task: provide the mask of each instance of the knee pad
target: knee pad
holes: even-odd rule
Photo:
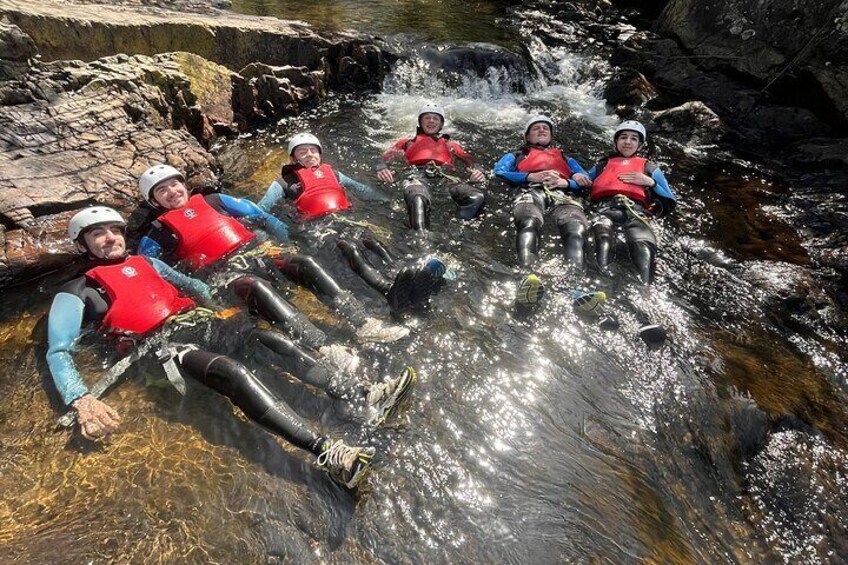
[[[575,220],[570,220],[566,221],[558,222],[558,229],[563,237],[578,237],[584,240],[587,232],[587,226],[582,222]]]
[[[558,225],[559,231],[562,239],[568,261],[582,271],[585,267],[586,227],[584,223],[576,220],[563,222]]]
[[[187,352],[180,361],[180,365],[192,378],[231,399],[235,402],[241,398],[241,392],[248,383],[256,380],[255,376],[243,365],[226,356],[201,350]]]
[[[614,236],[613,223],[608,217],[601,217],[594,222],[591,227],[592,232],[595,238],[599,240],[611,240]]]
[[[404,199],[408,206],[418,197],[421,197],[429,208],[431,201],[429,190],[423,184],[417,183],[412,183],[403,188]]]
[[[341,288],[329,273],[312,257],[308,255],[297,255],[289,261],[289,266],[295,270],[295,275],[292,277],[294,281],[307,287],[320,295],[327,296],[334,299],[341,292]],[[285,273],[291,277],[290,273]]]
[[[481,192],[475,192],[467,197],[460,207],[460,217],[465,220],[469,220],[475,218],[482,210],[485,204],[485,195]]]
[[[251,276],[241,276],[230,283],[230,289],[234,294],[252,309],[256,309],[263,298],[276,294],[276,290],[272,286],[272,285],[263,279]]]
[[[525,232],[531,230],[539,232],[543,224],[543,220],[535,215],[530,216],[515,217],[514,221],[518,232]]]

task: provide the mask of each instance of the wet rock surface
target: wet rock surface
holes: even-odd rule
[[[54,268],[70,258],[63,227],[74,209],[97,202],[125,209],[135,206],[136,177],[152,162],[166,161],[193,174],[209,175],[215,161],[199,142],[212,126],[188,76],[179,71],[181,64],[190,61],[194,70],[198,68],[190,54],[172,54],[154,58],[118,56],[90,63],[45,64],[31,70],[25,80],[8,87],[30,98],[25,103],[0,105],[0,167],[5,172],[0,179],[0,216],[3,220],[4,248],[0,268],[0,284],[8,284]],[[214,111],[214,92],[205,89],[203,93]]]
[[[31,37],[45,60],[75,59],[90,60],[119,53],[152,55],[177,51],[189,52],[237,71],[254,62],[277,66],[293,65],[326,72],[329,87],[354,90],[379,87],[385,70],[379,49],[374,48],[369,41],[350,33],[317,33],[305,24],[260,17],[244,16],[208,7],[201,13],[185,13],[148,6],[117,6],[77,4],[45,0],[30,1],[0,0],[0,14]]]
[[[675,37],[685,50],[697,56],[700,67],[706,70],[733,70],[745,80],[754,80],[762,93],[767,93],[777,99],[790,99],[816,112],[820,119],[837,121],[843,132],[848,125],[848,26],[848,3],[844,0],[782,0],[761,4],[737,0],[710,2],[699,0],[671,0],[657,20],[657,32]]]
[[[350,34],[319,35],[306,25],[222,13],[208,2],[184,2],[174,6],[191,13],[176,13],[147,2],[125,2],[119,7],[63,2],[20,2],[1,0],[0,14],[15,24],[0,23],[0,167],[0,212],[3,248],[0,258],[0,287],[52,271],[71,259],[71,248],[65,241],[64,226],[74,209],[97,202],[128,211],[136,207],[135,178],[151,163],[168,162],[202,183],[214,179],[215,159],[206,150],[218,136],[236,134],[240,128],[298,113],[325,95],[328,89],[355,90],[379,86],[385,63],[380,49]],[[41,62],[72,57],[88,60]]]

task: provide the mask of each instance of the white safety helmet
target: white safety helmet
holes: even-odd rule
[[[539,122],[547,123],[553,134],[554,128],[554,124],[551,118],[547,116],[543,115],[534,115],[529,118],[525,123],[523,129],[523,135],[525,139],[532,125]]]
[[[147,169],[141,176],[138,183],[139,191],[143,200],[154,203],[151,197],[151,193],[154,187],[161,182],[174,178],[180,179],[180,181],[185,182],[185,176],[173,167],[165,164],[157,164]]]
[[[126,226],[126,222],[118,212],[111,208],[103,206],[96,206],[84,209],[72,217],[68,226],[68,232],[69,236],[72,241],[77,241],[82,232],[91,227],[102,224],[111,223],[117,223]]]
[[[288,143],[288,152],[290,156],[299,145],[309,144],[316,145],[321,153],[322,151],[322,147],[318,138],[310,133],[301,133],[293,136]]]
[[[614,134],[613,139],[617,139],[619,133],[623,131],[633,131],[639,134],[643,144],[647,138],[646,128],[640,122],[633,120],[628,120],[619,124],[616,129]]]
[[[444,109],[440,106],[433,103],[427,103],[420,107],[418,112],[417,119],[419,125],[420,125],[422,116],[427,113],[432,113],[436,114],[440,116],[444,125],[445,119],[445,114]]]

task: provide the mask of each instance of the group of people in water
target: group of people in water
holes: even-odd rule
[[[95,325],[125,354],[131,350],[156,358],[175,385],[186,375],[230,399],[249,419],[313,455],[334,480],[353,489],[367,473],[375,452],[373,447],[351,445],[316,431],[234,354],[243,348],[334,397],[365,404],[372,425],[379,425],[394,413],[413,388],[418,377],[411,366],[381,383],[361,379],[353,350],[328,341],[327,335],[279,293],[276,283],[287,280],[307,288],[342,317],[361,342],[394,342],[408,336],[409,328],[380,318],[308,253],[312,250],[337,251],[358,276],[385,298],[394,313],[424,306],[447,272],[445,262],[432,255],[401,262],[375,234],[346,218],[353,194],[366,200],[391,201],[392,196],[354,180],[322,161],[322,142],[310,133],[295,134],[288,143],[289,160],[259,203],[221,193],[192,195],[181,172],[165,163],[149,167],[137,181],[141,199],[157,216],[140,239],[136,254],[128,252],[125,219],[112,208],[97,206],[81,210],[69,220],[68,236],[87,261],[85,273],[64,284],[54,299],[48,318],[48,367],[62,399],[71,408],[84,438],[95,439],[110,435],[120,426],[120,415],[85,384],[71,356],[86,324]],[[498,160],[493,173],[518,189],[512,210],[520,278],[516,300],[522,304],[539,302],[545,287],[532,268],[539,255],[539,239],[546,214],[552,217],[561,236],[567,261],[578,271],[586,270],[591,238],[597,269],[608,270],[618,228],[622,230],[640,281],[647,285],[653,281],[658,246],[650,219],[673,210],[676,199],[659,167],[638,154],[646,142],[646,128],[637,121],[625,121],[615,129],[612,152],[587,170],[554,145],[555,123],[539,114],[523,124],[521,147]],[[464,220],[476,218],[484,208],[486,175],[460,145],[443,133],[445,111],[431,103],[419,109],[416,135],[396,141],[384,155],[375,176],[388,185],[400,181],[411,229],[429,230],[432,198],[446,188]],[[302,223],[322,221],[321,234],[309,233],[292,243],[288,227],[275,213],[283,200],[291,200]],[[235,303],[268,323],[257,326],[248,314],[231,315]],[[464,164],[467,181],[457,176],[457,161]],[[397,175],[390,165],[399,160],[407,166]]]

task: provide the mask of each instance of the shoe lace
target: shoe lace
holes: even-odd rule
[[[376,383],[371,385],[368,395],[367,400],[370,405],[375,405],[386,396],[388,391],[389,385],[382,383]]]
[[[336,440],[319,455],[317,459],[318,465],[332,469],[340,467],[347,469],[353,464],[359,452],[359,449],[350,447],[344,444],[342,440]]]

